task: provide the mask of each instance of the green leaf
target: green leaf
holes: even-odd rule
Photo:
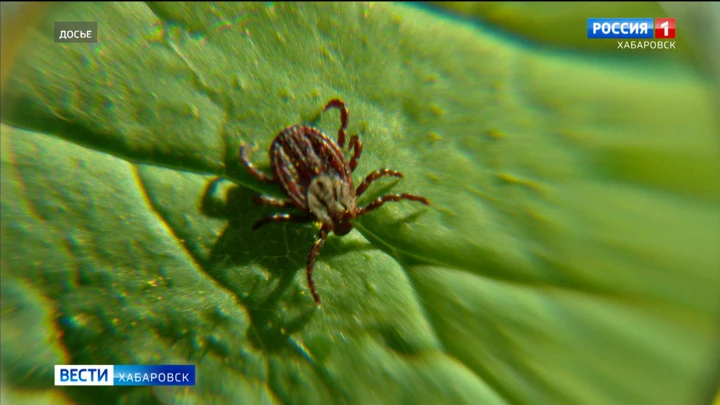
[[[619,56],[553,51],[511,41],[496,32],[408,5],[387,4],[191,3],[79,3],[56,6],[29,36],[2,94],[2,364],[4,381],[16,390],[78,403],[257,403],[678,404],[707,399],[716,362],[720,292],[720,164],[718,108],[707,80],[685,59],[639,53]],[[316,310],[305,280],[305,259],[318,229],[314,225],[271,224],[251,233],[251,224],[274,210],[250,202],[258,190],[280,196],[280,189],[258,183],[243,169],[237,153],[242,142],[258,146],[251,159],[268,171],[267,147],[281,128],[301,122],[312,123],[334,137],[340,120],[336,111],[321,113],[327,100],[340,96],[350,108],[349,133],[361,133],[365,148],[354,180],[379,167],[392,167],[406,174],[402,181],[380,180],[359,201],[365,203],[385,192],[412,192],[430,198],[431,208],[412,202],[391,203],[357,220],[356,230],[343,237],[329,236],[313,272],[324,307]],[[159,364],[197,364],[199,378],[195,388],[52,388],[53,364]],[[99,44],[55,44],[49,34],[53,21],[98,21]]]

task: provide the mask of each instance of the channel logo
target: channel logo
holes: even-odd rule
[[[55,365],[54,376],[56,386],[195,386],[195,365]]]
[[[674,39],[676,34],[675,18],[587,18],[587,38],[593,39]]]
[[[675,33],[675,18],[655,18],[655,39],[672,39],[676,38]]]

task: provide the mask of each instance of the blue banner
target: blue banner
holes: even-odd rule
[[[587,18],[587,38],[604,39],[650,39],[654,38],[654,18]]]
[[[114,365],[114,370],[113,378],[115,386],[195,386],[195,365]]]

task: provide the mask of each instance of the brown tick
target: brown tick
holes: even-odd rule
[[[372,182],[384,176],[403,177],[402,173],[388,169],[381,169],[368,174],[355,190],[352,176],[362,152],[362,144],[357,134],[349,139],[348,151],[353,155],[348,163],[341,149],[345,146],[348,112],[342,100],[332,98],[323,111],[333,108],[340,109],[341,126],[338,131],[337,143],[316,128],[300,124],[285,128],[274,139],[269,151],[273,176],[268,175],[260,171],[246,158],[245,145],[240,147],[240,157],[252,176],[261,181],[280,185],[290,200],[283,200],[260,194],[254,198],[257,203],[280,207],[296,207],[301,213],[279,213],[259,219],[252,227],[252,231],[269,222],[319,222],[321,226],[318,237],[307,258],[306,272],[309,288],[316,303],[320,307],[320,298],[316,291],[312,275],[315,259],[329,232],[333,231],[337,235],[345,235],[351,231],[353,219],[380,207],[386,202],[407,199],[430,205],[430,201],[423,197],[406,193],[384,195],[362,207],[357,207],[357,200]]]

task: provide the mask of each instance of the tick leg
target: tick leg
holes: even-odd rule
[[[357,187],[356,192],[356,196],[359,197],[364,193],[371,183],[380,178],[385,176],[389,176],[401,178],[404,177],[402,173],[398,171],[389,169],[380,169],[375,171],[368,174],[361,184]]]
[[[349,163],[350,168],[352,173],[354,171],[357,165],[359,159],[362,153],[363,144],[359,139],[359,135],[355,135],[350,138],[349,147],[348,149],[353,151],[353,155]]]
[[[264,225],[271,222],[308,222],[312,220],[312,218],[308,216],[304,215],[296,215],[284,213],[278,213],[262,218],[253,225],[251,229],[255,230]]]
[[[421,202],[426,205],[431,205],[430,201],[424,197],[419,196],[405,193],[397,194],[385,195],[377,198],[377,199],[363,207],[359,208],[356,215],[359,216],[367,213],[382,206],[385,203],[391,201],[399,201],[404,199]]]
[[[324,243],[327,236],[327,231],[323,228],[321,228],[317,239],[310,251],[307,260],[306,274],[309,287],[314,300],[319,308],[321,304],[320,296],[317,293],[314,281],[312,277],[312,272],[314,267],[314,263],[317,256]]]
[[[265,195],[259,194],[254,197],[254,202],[258,204],[267,205],[278,207],[283,208],[281,207],[286,207],[291,205],[290,201],[283,200]]]
[[[273,183],[275,182],[275,179],[260,171],[256,168],[252,162],[247,158],[246,153],[246,146],[242,145],[239,152],[241,160],[247,168],[251,175],[260,181],[264,182]]]
[[[338,131],[338,140],[337,142],[341,149],[343,148],[345,143],[347,126],[348,118],[348,111],[345,106],[344,102],[339,99],[331,99],[327,104],[323,111],[326,111],[331,108],[336,108],[340,109],[341,121],[341,125]]]

